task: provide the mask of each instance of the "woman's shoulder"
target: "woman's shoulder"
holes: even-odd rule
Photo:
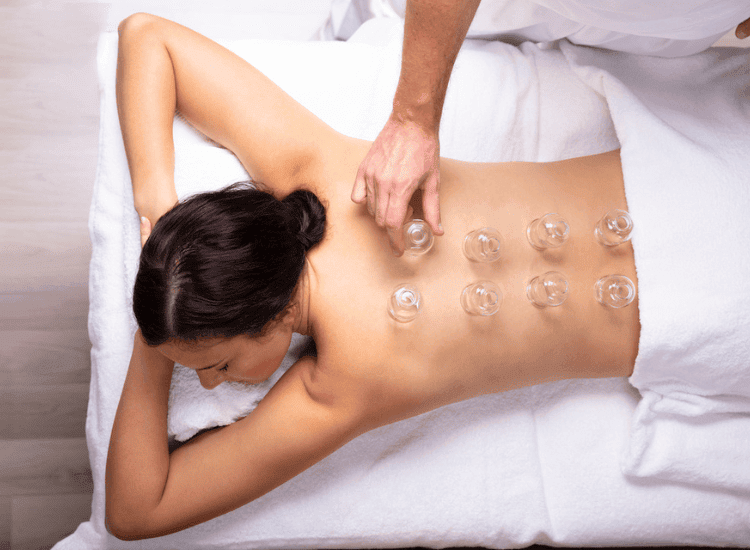
[[[331,424],[360,434],[375,427],[369,420],[372,416],[372,405],[373,385],[361,377],[356,369],[346,369],[336,360],[319,354],[318,357],[303,357],[285,374],[277,391],[296,393],[298,406],[310,411],[318,411],[314,414],[328,417]]]
[[[310,156],[292,177],[298,188],[303,188],[313,192],[328,205],[335,206],[342,204],[351,203],[350,196],[358,168],[368,149],[370,142],[352,138],[336,132],[331,132],[318,141],[316,153]]]
[[[420,361],[409,355],[389,349],[388,338],[382,338],[370,331],[340,326],[329,335],[336,341],[330,344],[326,338],[316,339],[318,356],[314,363],[308,363],[306,376],[306,387],[315,400],[328,403],[338,403],[340,408],[358,419],[359,424],[368,430],[406,418],[422,412],[424,402],[429,400],[429,394],[433,386],[428,379],[427,370]]]

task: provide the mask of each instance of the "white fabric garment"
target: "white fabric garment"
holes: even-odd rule
[[[523,41],[548,42],[566,38],[574,44],[595,46],[617,51],[667,57],[685,56],[702,51],[750,15],[750,0],[482,0],[468,32],[470,38],[498,39],[518,43]],[[372,17],[404,17],[406,0],[333,0],[332,18],[328,24],[328,37],[347,38],[366,20]]]

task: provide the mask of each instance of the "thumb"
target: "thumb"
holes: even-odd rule
[[[141,244],[143,248],[150,234],[152,229],[150,220],[147,217],[143,216],[140,219],[140,230]]]

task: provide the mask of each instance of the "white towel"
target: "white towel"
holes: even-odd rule
[[[563,50],[582,79],[606,97],[620,141],[628,207],[634,222],[633,243],[640,290],[639,300],[641,328],[639,352],[631,382],[644,395],[634,420],[630,449],[622,464],[630,475],[744,491],[750,494],[750,238],[750,51],[718,49],[680,60],[638,57],[564,46]]]

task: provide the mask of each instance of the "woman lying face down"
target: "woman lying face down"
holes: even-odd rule
[[[222,191],[194,196],[161,217],[143,249],[134,292],[134,309],[140,330],[135,339],[133,357],[114,428],[108,464],[108,524],[113,533],[125,539],[161,535],[205,521],[262,495],[369,429],[477,395],[564,378],[630,374],[637,344],[637,322],[631,311],[607,312],[585,288],[554,312],[543,312],[526,301],[513,252],[516,248],[533,257],[540,254],[529,246],[522,232],[514,239],[506,238],[505,268],[490,268],[507,295],[499,313],[489,318],[470,317],[459,305],[460,287],[476,276],[452,231],[423,259],[393,258],[387,249],[358,235],[357,224],[346,227],[346,217],[330,219],[313,192],[297,190],[282,201],[269,194],[246,186],[234,186]],[[250,416],[230,426],[201,435],[169,455],[166,446],[166,405],[173,362],[195,369],[203,386],[210,389],[225,381],[257,383],[267,379],[281,363],[294,332],[313,335],[318,345],[318,358],[302,358],[282,378]],[[386,303],[393,282],[403,277],[420,286],[427,304],[412,323],[398,324],[387,314]],[[565,272],[590,279],[607,269],[595,255],[593,261],[567,262]],[[605,263],[632,276],[632,257],[626,252]],[[610,169],[617,154],[600,156],[598,174]],[[142,503],[150,493],[153,504],[144,515]],[[230,483],[214,471],[229,472]],[[448,228],[457,222],[448,214]]]
[[[368,430],[471,397],[562,379],[630,375],[637,354],[639,333],[637,300],[619,311],[604,307],[595,300],[593,286],[602,275],[622,274],[637,283],[631,243],[611,249],[598,244],[592,230],[605,211],[627,208],[618,152],[543,164],[518,163],[486,164],[441,160],[441,211],[445,235],[421,258],[393,257],[388,239],[363,208],[350,200],[351,184],[371,144],[336,133],[242,59],[187,28],[141,13],[121,24],[118,69],[118,106],[137,212],[156,224],[144,247],[134,293],[134,310],[139,326],[110,441],[106,477],[106,520],[109,531],[123,539],[154,537],[184,529],[233,510],[269,492]],[[251,414],[229,426],[204,433],[170,453],[167,444],[167,404],[174,361],[195,369],[205,388],[229,381],[254,382],[266,379],[285,355],[293,331],[313,336],[318,357],[302,357],[284,374]],[[269,192],[238,186],[192,198],[175,207],[171,126],[176,108],[203,133],[235,154],[253,179],[267,184]],[[570,225],[570,240],[557,250],[539,251],[530,246],[525,233],[529,222],[551,211],[563,214]],[[563,272],[570,283],[569,297],[561,307],[540,309],[529,303],[525,291],[530,278],[549,271]],[[494,226],[505,239],[501,259],[488,265],[469,261],[462,252],[463,237],[475,228]],[[464,287],[479,280],[492,280],[505,294],[500,310],[490,317],[467,315],[459,300]],[[387,314],[387,302],[395,286],[406,282],[417,286],[424,300],[415,320],[399,324]],[[421,204],[413,200],[411,206],[419,217]]]

